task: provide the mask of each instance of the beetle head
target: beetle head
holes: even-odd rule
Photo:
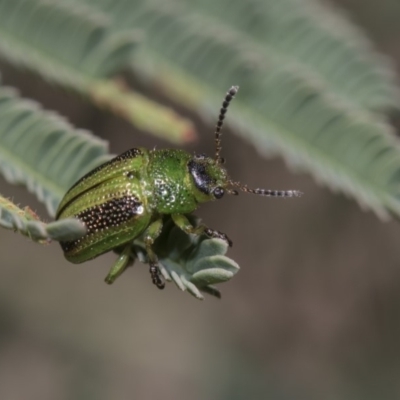
[[[226,170],[216,160],[200,155],[201,156],[196,156],[191,159],[188,164],[188,169],[197,190],[196,197],[197,201],[201,202],[218,199],[221,199],[226,191],[228,186],[230,183]]]

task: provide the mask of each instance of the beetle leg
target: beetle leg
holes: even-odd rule
[[[181,214],[172,214],[172,218],[175,224],[187,234],[195,234],[200,235],[204,234],[209,237],[214,238],[222,239],[232,248],[232,242],[227,235],[221,232],[209,228],[204,225],[200,225],[196,227],[192,225],[185,215]]]
[[[133,264],[134,260],[132,256],[131,249],[131,244],[129,244],[124,247],[117,260],[111,268],[108,274],[105,279],[105,283],[112,284],[118,276],[119,276],[125,271],[127,267]]]
[[[157,237],[160,235],[162,228],[162,219],[160,218],[149,225],[144,234],[144,241],[149,261],[150,268],[149,270],[151,275],[152,281],[159,289],[164,289],[165,285],[164,281],[161,277],[161,273],[158,265],[158,261],[157,257],[152,248],[152,246]]]

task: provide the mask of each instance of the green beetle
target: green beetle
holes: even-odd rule
[[[57,211],[56,219],[75,217],[87,227],[87,234],[82,238],[74,241],[60,242],[66,259],[73,263],[81,263],[112,250],[120,249],[120,256],[105,279],[110,285],[132,262],[131,247],[134,239],[142,236],[146,249],[153,283],[162,290],[165,285],[158,266],[157,257],[152,248],[154,242],[161,232],[164,216],[170,215],[174,223],[187,234],[207,235],[208,237],[222,239],[232,246],[232,242],[225,234],[202,225],[194,228],[186,216],[196,210],[200,203],[222,198],[225,193],[237,195],[236,188],[248,193],[274,197],[299,197],[301,192],[294,190],[283,191],[260,189],[251,189],[246,186],[231,180],[222,165],[224,161],[220,155],[221,149],[221,130],[226,112],[230,102],[238,91],[238,86],[233,86],[226,94],[220,112],[215,131],[216,152],[214,159],[203,155],[192,155],[182,150],[174,149],[150,150],[143,148],[133,148],[96,168],[84,176],[70,188],[62,200]]]

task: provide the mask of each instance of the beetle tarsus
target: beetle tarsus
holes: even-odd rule
[[[157,288],[161,290],[165,288],[165,283],[163,279],[161,278],[161,274],[160,270],[158,266],[154,264],[151,264],[150,267],[150,272],[153,284],[157,286]]]
[[[219,231],[208,228],[207,227],[204,231],[204,233],[208,236],[212,238],[217,238],[223,240],[227,243],[229,247],[232,247],[233,243],[226,234]]]

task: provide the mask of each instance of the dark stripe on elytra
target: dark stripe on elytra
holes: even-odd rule
[[[100,165],[94,169],[90,171],[73,184],[69,190],[69,191],[88,178],[104,169],[104,168],[117,162],[123,161],[125,160],[134,158],[143,154],[141,150],[137,148],[132,148],[108,161]]]
[[[130,220],[139,214],[139,209],[142,205],[138,198],[133,196],[123,196],[125,197],[116,198],[95,206],[89,208],[73,216],[80,220],[86,227],[87,233],[83,238],[73,241],[60,242],[63,251],[67,253],[73,251],[81,242],[86,240],[88,236],[110,228],[118,226]]]

